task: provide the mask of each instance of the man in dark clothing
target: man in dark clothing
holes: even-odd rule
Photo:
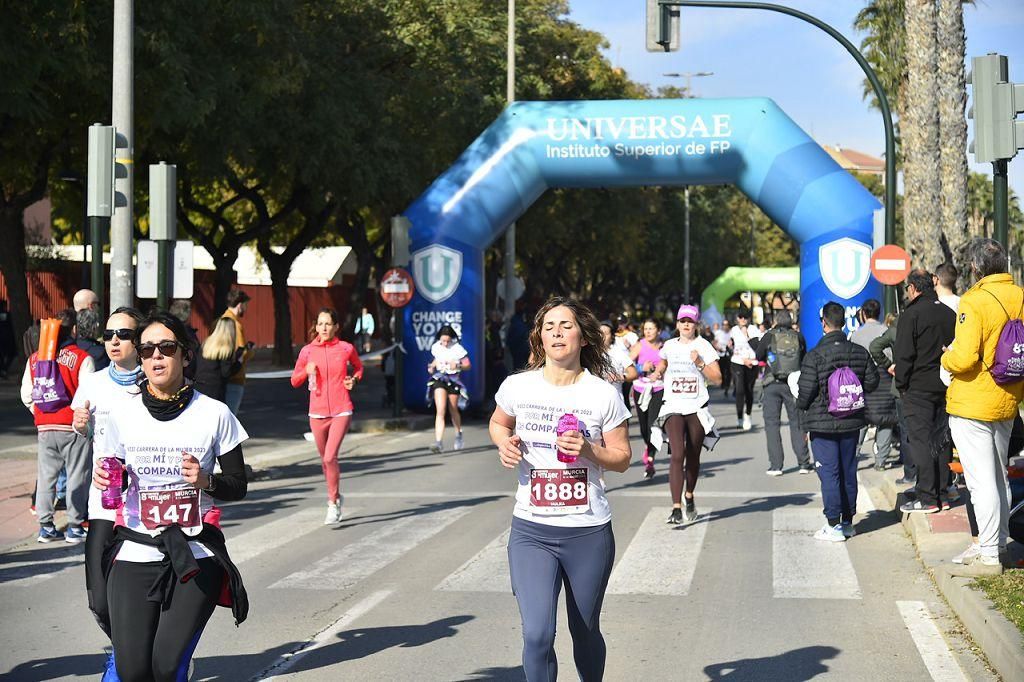
[[[904,414],[902,399],[897,391],[893,380],[895,369],[891,357],[895,344],[897,328],[895,320],[883,334],[872,341],[869,346],[869,352],[879,368],[881,377],[883,372],[890,377],[887,384],[881,382],[879,390],[888,390],[895,403],[895,413],[899,436],[899,459],[904,471],[903,476],[894,482],[898,485],[913,486],[917,479],[917,472],[908,439],[908,431]],[[884,436],[876,436],[876,440],[881,440]]]
[[[90,355],[94,362],[95,370],[101,370],[106,368],[110,362],[103,343],[98,342],[101,332],[98,312],[90,307],[76,311],[76,334],[75,345]]]
[[[769,464],[768,476],[778,476],[782,474],[784,456],[781,433],[781,415],[784,404],[789,424],[791,445],[802,475],[812,471],[805,434],[800,425],[794,397],[788,383],[789,375],[799,371],[802,360],[806,353],[806,342],[803,336],[792,329],[792,316],[789,311],[783,310],[776,313],[773,327],[762,338],[756,351],[756,360],[767,363],[762,398]]]
[[[901,511],[931,513],[940,511],[951,452],[950,444],[941,444],[948,422],[945,406],[946,387],[939,375],[940,361],[944,348],[952,342],[955,334],[956,313],[937,299],[931,273],[918,269],[911,272],[906,281],[908,304],[899,319],[894,349],[895,385],[903,400],[903,411],[908,429],[909,442],[917,471],[915,498],[901,506]]]
[[[824,334],[816,347],[806,354],[801,365],[797,405],[803,412],[802,426],[809,432],[817,472],[820,479],[826,525],[815,534],[816,539],[834,542],[841,542],[854,535],[853,518],[856,512],[857,490],[857,448],[860,429],[866,424],[864,409],[840,418],[830,412],[829,384],[833,373],[840,368],[850,368],[866,394],[877,389],[879,379],[876,365],[865,349],[847,340],[842,331],[845,321],[845,307],[831,300],[822,308],[822,326]]]

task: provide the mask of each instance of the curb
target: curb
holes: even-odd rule
[[[922,547],[933,535],[924,514],[901,514],[901,523],[913,542],[921,560],[939,590],[972,638],[982,650],[992,666],[1004,680],[1024,680],[1024,636],[1013,623],[995,609],[983,592],[970,586],[971,578],[953,575],[951,566],[931,560],[925,555],[930,554],[927,547]],[[884,476],[880,489],[885,499],[895,507],[900,493],[890,476]],[[873,476],[864,480],[878,489],[877,480]]]

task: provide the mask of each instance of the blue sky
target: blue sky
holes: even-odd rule
[[[880,114],[861,97],[863,74],[854,60],[838,42],[817,28],[796,18],[762,10],[682,8],[681,50],[670,53],[648,53],[645,48],[645,0],[570,0],[571,18],[584,27],[603,33],[610,43],[606,56],[617,66],[623,67],[632,79],[656,87],[669,84],[684,85],[681,79],[664,78],[664,72],[711,71],[713,76],[693,79],[693,91],[700,97],[770,96],[799,124],[821,144],[837,144],[881,157],[885,147]],[[1008,56],[1010,79],[1024,83],[1024,0],[977,0],[976,6],[964,8],[969,70],[970,57],[995,52]],[[776,3],[804,11],[832,25],[858,47],[863,36],[852,29],[854,16],[866,3],[862,0],[782,0]],[[1010,185],[1018,195],[1024,197],[1024,152],[1009,164]],[[974,164],[970,155],[971,169],[991,175],[991,164]],[[974,138],[969,121],[968,138]]]

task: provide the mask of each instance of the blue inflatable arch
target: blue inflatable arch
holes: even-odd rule
[[[483,253],[547,188],[574,187],[734,184],[800,245],[801,327],[811,345],[820,338],[819,310],[829,299],[845,304],[851,314],[867,298],[880,298],[881,286],[869,276],[874,214],[881,204],[845,171],[769,98],[744,99],[626,100],[617,101],[519,102],[510,105],[404,213],[411,223],[411,271],[417,288],[412,301],[404,310],[406,361],[404,400],[410,407],[425,406],[426,367],[437,330],[446,323],[457,329],[474,367],[464,376],[473,400],[480,400],[484,390],[484,330]]]

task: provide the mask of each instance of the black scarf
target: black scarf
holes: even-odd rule
[[[165,400],[158,398],[151,393],[148,378],[140,383],[142,401],[151,416],[160,421],[171,421],[181,414],[190,403],[194,393],[193,385],[187,382],[172,398]]]

